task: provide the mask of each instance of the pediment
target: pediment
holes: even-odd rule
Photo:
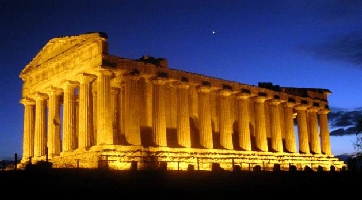
[[[33,68],[39,66],[48,61],[54,59],[58,56],[62,54],[67,52],[69,50],[80,45],[86,41],[90,39],[98,38],[102,37],[103,38],[107,38],[107,35],[105,33],[95,32],[93,33],[88,33],[79,35],[67,36],[57,37],[50,40],[49,41],[37,54],[32,60],[22,71],[22,73],[25,73],[29,71]]]

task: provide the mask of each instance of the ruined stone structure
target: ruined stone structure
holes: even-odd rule
[[[110,55],[108,51],[107,35],[103,33],[88,33],[79,35],[59,37],[50,40],[22,71],[20,76],[23,81],[22,96],[21,102],[24,106],[24,123],[22,165],[49,160],[54,168],[104,168],[122,170],[166,169],[171,170],[254,170],[258,169],[267,170],[302,170],[306,169],[321,170],[342,170],[345,164],[332,155],[331,150],[327,115],[329,111],[327,97],[330,91],[325,89],[280,87],[271,83],[261,83],[257,86],[240,83],[169,68],[166,59],[144,56],[139,59],[129,59]]]

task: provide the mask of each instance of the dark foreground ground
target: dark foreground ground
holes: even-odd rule
[[[240,171],[236,172],[226,171],[215,172],[195,171],[123,171],[89,170],[42,169],[44,170],[30,170],[0,171],[0,189],[2,196],[23,197],[46,199],[66,197],[73,198],[89,198],[136,199],[198,199],[249,199],[272,198],[287,199],[304,198],[339,198],[360,197],[362,188],[362,172],[266,172],[250,172]]]

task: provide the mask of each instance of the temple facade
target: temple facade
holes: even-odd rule
[[[176,170],[292,170],[342,170],[345,166],[344,162],[339,160],[331,152],[328,118],[329,109],[327,96],[331,93],[328,89],[282,87],[266,82],[261,82],[256,86],[235,82],[170,68],[166,59],[144,56],[138,59],[129,59],[110,55],[108,49],[107,34],[99,32],[52,38],[22,71],[20,77],[23,82],[21,102],[24,106],[24,121],[22,165],[44,161],[51,162],[53,168],[103,168],[119,170],[140,170],[153,169]]]

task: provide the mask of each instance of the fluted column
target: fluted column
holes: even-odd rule
[[[24,106],[24,125],[23,130],[24,128],[23,137],[23,145],[22,156],[22,160],[27,161],[29,158],[34,156],[34,136],[35,116],[35,101],[32,99],[28,98],[24,98],[20,101]]]
[[[238,122],[239,142],[239,146],[242,150],[251,151],[251,147],[250,130],[249,123],[250,125],[250,109],[249,102],[250,94],[248,93],[243,93],[237,96],[238,102],[238,107],[239,111],[238,118]]]
[[[87,74],[83,74],[80,78],[79,105],[79,128],[78,147],[81,148],[89,147],[89,146],[93,145],[93,110],[92,84],[92,83],[95,79],[95,77],[91,75]]]
[[[328,109],[323,109],[325,110],[321,110],[318,112],[320,120],[320,128],[321,146],[321,152],[324,154],[328,155],[332,155],[331,149],[330,138],[329,125],[328,121],[328,117],[327,114],[331,111]]]
[[[141,145],[140,129],[139,114],[139,107],[138,102],[139,104],[138,95],[138,81],[141,77],[138,75],[126,75],[124,76],[125,80],[125,111],[124,122],[125,138],[127,143],[133,145]]]
[[[211,90],[210,86],[203,85],[198,87],[199,101],[199,126],[200,144],[202,147],[212,149],[213,147],[212,127],[211,123],[210,102],[209,97],[209,93]]]
[[[226,149],[233,149],[232,133],[233,133],[232,125],[230,121],[230,102],[229,97],[231,93],[230,91],[226,90],[221,90],[219,94],[220,94],[220,145]]]
[[[109,144],[113,144],[113,136],[112,119],[112,115],[110,99],[111,92],[110,79],[111,81],[112,72],[107,70],[100,70],[98,74],[97,75],[97,145]]]
[[[267,138],[266,129],[265,107],[264,102],[265,104],[266,98],[267,97],[261,96],[256,96],[258,97],[254,97],[255,107],[255,133],[256,147],[261,151],[267,152],[268,150]]]
[[[284,118],[285,124],[284,122],[285,128],[285,147],[286,151],[291,153],[295,153],[297,152],[297,148],[295,136],[294,123],[293,111],[293,107],[295,104],[296,103],[288,102],[284,104],[284,109],[285,115],[284,113]]]
[[[62,146],[63,146],[62,150],[63,152],[73,150],[75,149],[77,144],[76,131],[76,104],[75,93],[75,89],[77,86],[77,82],[71,81],[67,81],[66,83],[65,81],[63,88],[64,94],[63,115],[63,135]]]
[[[47,95],[40,93],[39,92],[36,96],[36,110],[35,123],[34,144],[34,156],[42,156],[46,155],[47,143],[46,114],[46,104],[47,104],[46,100],[48,99]]]
[[[188,92],[189,84],[182,82],[176,85],[177,89],[177,138],[178,144],[184,147],[191,147],[191,142],[189,114]]]
[[[297,112],[297,126],[298,130],[299,148],[299,152],[308,154],[310,153],[309,142],[308,134],[307,119],[306,108],[307,110],[307,105],[299,105],[295,107],[295,108]]]
[[[53,156],[57,156],[60,155],[61,148],[60,143],[60,130],[61,126],[60,115],[60,98],[62,94],[62,90],[60,88],[56,88],[52,87],[49,92],[48,94],[49,98],[48,109],[48,139],[47,143],[48,149],[48,155],[51,159]]]
[[[312,153],[319,154],[321,153],[320,146],[320,141],[318,127],[318,122],[317,113],[319,109],[318,107],[312,107],[307,110],[309,119],[309,133],[310,139],[309,137],[310,146],[310,150]]]
[[[164,90],[163,86],[166,82],[166,80],[162,79],[156,79],[152,81],[153,83],[153,113],[152,111],[153,117],[153,128],[152,137],[153,141],[156,146],[167,146],[166,129],[166,119],[165,108],[164,104],[165,104],[164,94]]]
[[[271,112],[271,147],[274,151],[279,152],[283,152],[283,146],[281,128],[280,115],[279,108],[280,100],[278,99],[273,99],[268,102],[270,106]]]

